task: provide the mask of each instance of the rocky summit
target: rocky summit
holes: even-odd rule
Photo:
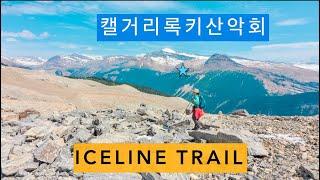
[[[70,112],[49,114],[45,116],[36,116],[30,115],[18,120],[1,121],[1,179],[8,179],[131,179],[145,179],[149,180],[160,179],[281,179],[319,179],[318,167],[319,163],[319,116],[307,117],[292,117],[245,115],[225,115],[221,113],[217,115],[206,114],[201,120],[203,126],[202,130],[192,131],[193,123],[190,116],[186,116],[182,111],[174,110],[167,110],[151,108],[148,104],[142,104],[130,110],[118,108],[101,109],[92,111],[75,110]],[[82,142],[97,143],[117,143],[124,142],[147,143],[223,143],[243,142],[248,144],[248,172],[244,174],[215,174],[193,173],[103,173],[74,174],[73,169],[73,144]]]

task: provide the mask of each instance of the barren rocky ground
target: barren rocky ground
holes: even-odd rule
[[[203,129],[195,131],[191,130],[193,126],[190,116],[185,116],[183,110],[187,102],[180,99],[176,106],[168,105],[177,99],[147,95],[129,87],[110,87],[87,81],[82,81],[59,78],[44,74],[40,78],[32,72],[16,69],[6,68],[1,70],[1,112],[7,115],[1,115],[1,179],[158,179],[313,179],[319,179],[319,116],[305,117],[294,116],[290,117],[251,115],[247,113],[223,114],[207,114],[200,120],[204,125]],[[243,142],[248,144],[248,172],[244,174],[165,173],[129,173],[77,174],[73,173],[73,167],[72,150],[73,144],[79,142],[105,143],[120,142],[153,143],[195,143]],[[123,95],[123,99],[119,98],[120,106],[116,105],[115,93]],[[95,99],[90,98],[104,88],[105,92]],[[78,97],[87,94],[79,104]],[[69,103],[73,108],[63,108]],[[60,82],[67,83],[63,86],[58,86]],[[70,95],[64,97],[64,91]],[[98,103],[94,104],[96,99]],[[76,83],[84,83],[80,85]]]
[[[1,146],[2,178],[7,179],[13,178],[32,179],[73,179],[77,178],[84,179],[151,179],[197,179],[311,179],[318,179],[319,151],[319,134],[318,117],[282,117],[219,115],[206,115],[202,121],[205,125],[205,130],[194,131],[190,130],[193,126],[189,117],[185,118],[180,111],[164,111],[152,109],[144,105],[130,112],[122,109],[105,109],[94,111],[75,111],[67,113],[53,114],[46,119],[36,114],[32,114],[21,120],[1,121]],[[73,165],[72,156],[72,145],[78,142],[106,143],[121,142],[154,143],[191,142],[205,143],[224,142],[245,142],[249,145],[248,168],[248,173],[239,175],[221,174],[174,174],[164,173],[136,174],[132,173],[118,174],[74,174],[72,170]]]

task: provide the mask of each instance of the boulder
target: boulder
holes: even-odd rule
[[[73,161],[71,153],[69,148],[65,147],[61,149],[58,156],[52,165],[54,167],[60,172],[69,172],[73,170]]]
[[[232,115],[245,116],[249,116],[250,115],[246,109],[240,109],[236,110],[231,113]]]
[[[39,147],[34,151],[34,157],[39,161],[47,163],[52,163],[56,158],[57,157],[61,147],[61,143],[56,140],[52,140],[50,139],[46,141]]]
[[[53,133],[57,135],[58,137],[62,137],[66,135],[71,131],[73,127],[71,126],[57,126],[59,127],[55,127],[53,131]]]
[[[148,115],[147,110],[148,109],[144,106],[140,106],[137,110],[137,114],[143,116],[147,116]]]
[[[2,162],[1,168],[2,174],[6,176],[10,176],[14,175],[20,170],[25,170],[25,169],[29,171],[36,169],[38,167],[38,163],[33,162],[33,155],[30,153],[25,153],[20,156],[13,159]]]
[[[8,157],[10,152],[13,148],[14,146],[13,142],[9,142],[5,143],[1,143],[1,162],[4,162],[8,160]]]
[[[305,179],[312,179],[319,180],[319,166],[315,164],[316,165],[307,165],[303,164],[302,166],[301,164],[297,170],[298,173]]]
[[[52,132],[53,128],[48,126],[36,126],[34,127],[33,127],[26,131],[24,134],[26,136],[27,140],[31,140],[41,138]]]
[[[137,137],[134,141],[134,142],[145,143],[168,143],[172,142],[174,138],[171,134],[164,133],[161,133],[157,134],[153,135],[155,136],[150,136],[144,135]]]
[[[113,117],[119,119],[123,119],[127,116],[126,112],[122,109],[118,109],[120,108],[116,109],[113,113]]]
[[[221,129],[217,131],[205,131],[201,130],[197,131],[189,131],[188,134],[198,140],[204,139],[205,140],[209,143],[246,143],[248,147],[249,156],[250,155],[256,157],[263,157],[268,156],[268,152],[263,145],[260,139],[254,134],[250,132],[245,130],[241,130],[237,132],[233,130]]]
[[[86,142],[90,139],[92,135],[89,130],[82,128],[80,129],[78,129],[74,137],[81,142]]]
[[[72,116],[68,116],[65,118],[64,119],[62,122],[63,125],[69,125],[74,124],[74,121],[79,120],[77,117]]]
[[[160,175],[159,173],[140,173],[140,175],[141,175],[143,180],[164,180]]]

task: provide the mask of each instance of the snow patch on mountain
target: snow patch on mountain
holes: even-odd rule
[[[319,72],[319,64],[294,64],[295,67],[300,67],[298,68],[306,69],[314,71]]]
[[[165,52],[174,54],[177,53],[177,52],[169,48],[163,48],[162,51]]]
[[[1,56],[1,61],[4,61],[4,63],[8,63],[21,66],[30,67],[35,66],[39,66],[45,63],[47,60],[41,57],[11,57],[13,58],[9,57]]]
[[[273,65],[271,63],[255,60],[251,60],[243,58],[231,58],[231,60],[235,61],[235,62],[248,67],[268,67]]]
[[[168,48],[163,48],[162,51],[164,52],[178,55],[185,56],[197,59],[206,59],[210,58],[208,56],[204,56],[192,54],[182,52],[178,52],[172,49]]]
[[[173,58],[169,57],[165,59],[166,58],[158,57],[151,57],[151,60],[160,64],[174,66],[181,64],[183,61]]]

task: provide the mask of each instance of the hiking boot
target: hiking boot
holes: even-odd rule
[[[200,127],[196,126],[191,130],[198,130],[199,128]]]

